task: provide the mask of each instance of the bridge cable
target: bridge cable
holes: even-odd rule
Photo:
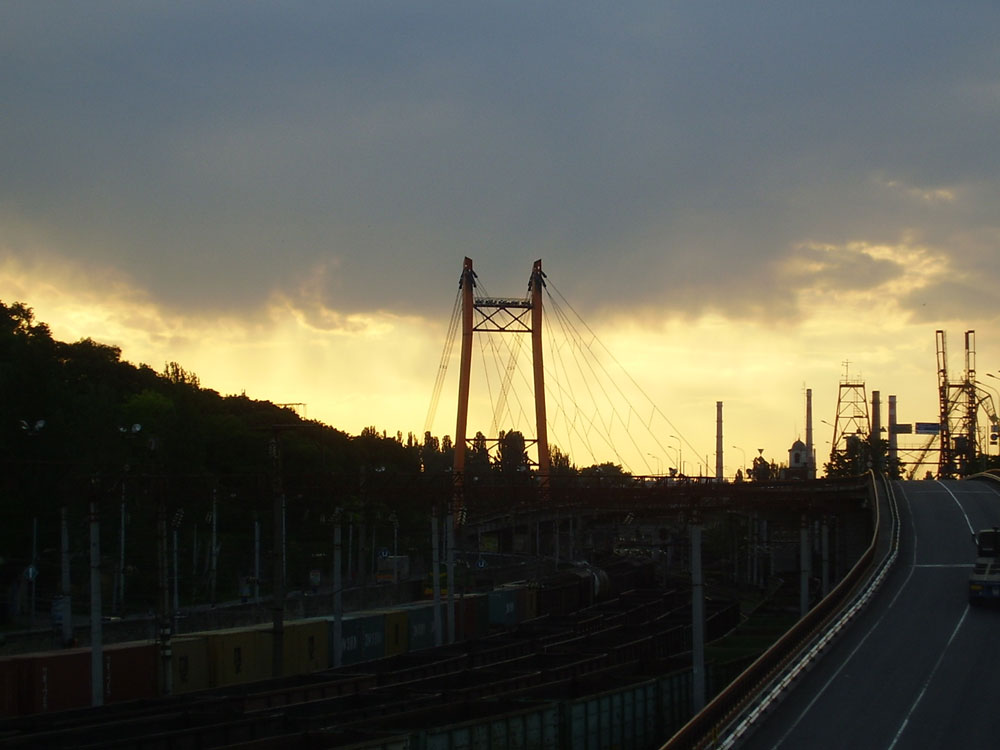
[[[429,433],[432,427],[452,352],[461,320],[462,298],[462,292],[460,288],[456,296],[450,321],[446,336],[444,346],[441,357],[424,426],[424,433]]]

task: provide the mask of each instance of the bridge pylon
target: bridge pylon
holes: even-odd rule
[[[467,437],[473,337],[477,332],[531,334],[538,471],[543,488],[547,486],[550,467],[550,457],[547,434],[542,339],[542,291],[545,285],[541,259],[534,261],[528,287],[528,295],[524,298],[497,298],[479,297],[475,295],[476,277],[472,259],[465,257],[460,282],[462,294],[462,341],[453,476],[454,483],[453,512],[457,524],[463,518],[465,458],[468,441]]]

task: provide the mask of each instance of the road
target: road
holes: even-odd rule
[[[787,750],[837,748],[891,750],[938,748],[1000,748],[1000,608],[968,606],[967,580],[975,553],[970,531],[1000,524],[1000,484],[972,481],[911,481],[894,483],[902,524],[900,555],[896,565],[863,615],[859,617],[741,747],[757,750],[781,748]]]

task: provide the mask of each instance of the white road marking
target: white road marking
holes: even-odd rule
[[[974,534],[975,532],[967,515],[958,499],[944,483],[937,479],[937,482],[949,495],[957,505],[965,520],[969,529],[970,533]]]
[[[913,542],[913,558],[910,564],[910,570],[904,582],[899,587],[886,608],[869,630],[865,634],[856,646],[840,664],[831,676],[817,692],[784,734],[775,744],[773,748],[779,748],[801,722],[819,699],[827,690],[872,634],[880,625],[908,584],[915,568],[917,542],[916,531],[913,521],[912,513],[907,513],[911,527]],[[909,512],[909,501],[905,490],[901,484],[897,484],[905,502]]]
[[[967,604],[962,615],[955,627],[945,646],[942,650],[931,672],[925,680],[919,693],[899,728],[892,742],[886,750],[892,750],[896,746],[912,715],[924,696],[929,685],[933,679],[947,651],[965,620],[970,608]]]

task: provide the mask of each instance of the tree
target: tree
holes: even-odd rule
[[[518,472],[527,472],[529,465],[529,460],[527,455],[525,438],[521,432],[514,430],[507,432],[500,431],[498,442],[498,454],[496,465],[501,473],[508,475]]]
[[[579,473],[577,469],[572,463],[569,455],[565,453],[556,445],[550,446],[550,471],[552,475],[557,475],[564,476],[575,475]]]

